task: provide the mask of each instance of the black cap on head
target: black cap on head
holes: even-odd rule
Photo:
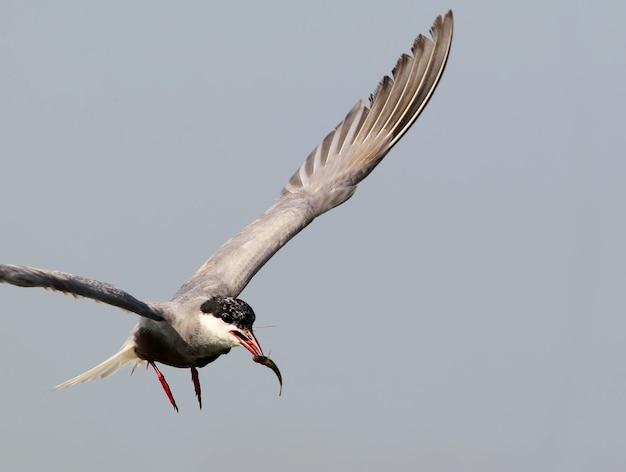
[[[255,315],[252,309],[247,303],[242,300],[231,297],[213,297],[202,304],[200,308],[203,313],[212,315],[222,319],[225,323],[232,324],[242,329],[251,329],[255,319]]]

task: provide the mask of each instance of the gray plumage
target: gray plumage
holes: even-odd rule
[[[130,311],[142,316],[158,321],[162,321],[163,317],[155,311],[153,307],[135,298],[126,292],[110,284],[63,272],[39,269],[25,266],[0,264],[0,282],[7,283],[21,287],[40,287],[58,291],[78,297],[85,297]]]
[[[432,40],[421,35],[416,38],[410,55],[404,54],[399,58],[391,76],[384,77],[370,98],[368,107],[359,100],[345,117],[311,153],[282,190],[277,203],[219,248],[178,291],[169,302],[145,303],[112,285],[65,273],[15,265],[0,265],[0,281],[22,287],[41,287],[96,300],[136,313],[142,317],[121,350],[99,366],[59,386],[64,387],[111,374],[129,362],[139,363],[146,361],[153,365],[164,387],[169,392],[154,362],[192,368],[192,377],[195,368],[215,359],[235,345],[244,344],[256,356],[263,355],[251,331],[230,336],[230,325],[218,325],[233,317],[223,313],[206,314],[201,308],[209,299],[234,301],[260,268],[283,246],[317,217],[348,200],[355,192],[357,184],[371,172],[414,123],[430,99],[444,71],[451,45],[453,29],[453,16],[450,10],[446,15],[438,17],[431,28]],[[229,306],[233,303],[215,303],[209,306]],[[194,384],[200,400],[196,374]]]
[[[371,97],[369,110],[362,101],[357,102],[344,119],[312,152],[282,190],[280,200],[266,212],[223,245],[193,276],[176,294],[172,301],[183,300],[205,293],[237,296],[261,267],[287,242],[317,217],[344,202],[354,194],[357,184],[367,176],[406,132],[423,110],[435,89],[444,70],[451,45],[453,26],[452,11],[442,17],[437,17],[431,30],[434,42],[421,34],[415,40],[411,56],[402,54],[393,70],[393,78],[385,76]]]

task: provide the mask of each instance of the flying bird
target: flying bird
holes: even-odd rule
[[[255,314],[251,307],[238,296],[261,267],[283,246],[317,217],[343,203],[353,195],[358,185],[379,163],[408,130],[426,106],[442,76],[449,55],[453,33],[453,13],[449,12],[436,18],[430,31],[432,39],[420,34],[413,43],[412,54],[401,55],[390,76],[385,76],[369,99],[369,107],[360,99],[337,126],[311,153],[282,189],[278,202],[219,248],[176,293],[169,302],[144,302],[110,284],[66,273],[17,265],[0,264],[0,281],[21,287],[41,287],[95,300],[135,313],[141,317],[118,352],[94,368],[55,387],[59,389],[73,386],[100,377],[107,377],[129,363],[134,368],[146,362],[153,368],[172,406],[179,411],[171,390],[156,363],[190,369],[197,400],[202,408],[201,390],[197,369],[205,366],[237,346],[243,346],[253,355],[255,361],[272,368],[280,380],[280,374],[275,364],[265,356],[253,332]]]

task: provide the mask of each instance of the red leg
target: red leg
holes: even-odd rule
[[[171,391],[169,386],[160,370],[158,368],[153,361],[148,361],[149,365],[151,365],[155,371],[160,382],[166,394],[172,405],[177,412],[179,411]]]
[[[197,398],[199,403],[200,409],[202,409],[201,390],[198,373],[197,369],[195,367],[191,367],[191,372],[192,380]]]

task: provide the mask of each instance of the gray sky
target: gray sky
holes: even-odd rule
[[[241,295],[257,312],[257,324],[278,326],[257,331],[258,339],[282,370],[285,385],[282,398],[273,374],[240,348],[200,371],[206,409],[198,411],[188,370],[163,368],[182,411],[175,415],[152,371],[127,372],[51,395],[46,389],[94,366],[118,350],[137,317],[107,306],[39,290],[0,286],[0,413],[0,470],[264,470],[609,471],[626,469],[626,342],[626,253],[624,127],[626,68],[623,33],[624,2],[542,1],[362,1],[268,2],[32,2],[0,1],[0,261],[68,271],[110,282],[145,300],[166,300],[220,244],[271,205],[285,182],[311,150],[360,98],[366,98],[420,32],[426,33],[436,15],[454,8],[456,27],[451,59],[439,88],[418,123],[345,205],[323,216],[276,255]]]

